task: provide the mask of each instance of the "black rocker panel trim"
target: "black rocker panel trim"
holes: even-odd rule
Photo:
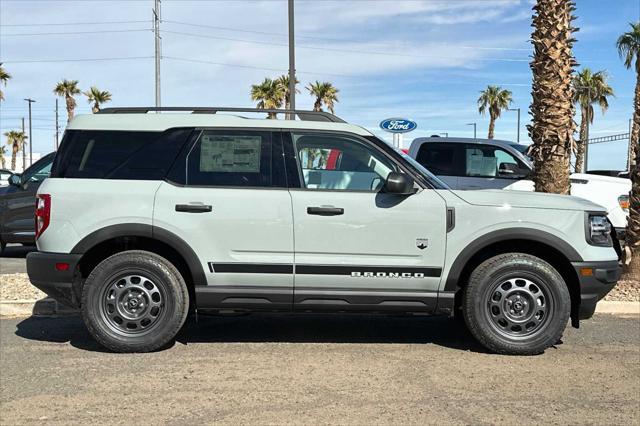
[[[109,226],[96,231],[88,235],[75,245],[70,253],[79,254],[84,254],[92,248],[101,243],[114,238],[121,237],[143,237],[157,240],[166,244],[173,248],[182,256],[190,270],[193,280],[194,286],[206,286],[207,284],[205,272],[196,254],[190,246],[181,238],[171,232],[161,228],[146,224],[132,223]]]
[[[424,277],[439,277],[442,272],[442,268],[430,267],[395,267],[350,265],[295,265],[295,274],[308,275],[350,275],[355,272],[359,273],[363,273],[410,274],[413,278],[416,274],[420,274]],[[270,264],[248,263],[224,263],[208,262],[209,270],[213,273],[245,273],[249,274],[253,273],[264,274],[290,274],[294,273],[294,269],[293,264]]]
[[[198,309],[230,309],[254,311],[291,311],[293,300],[293,287],[243,286],[216,286],[203,286],[195,287],[196,302]]]
[[[493,244],[517,240],[528,240],[544,244],[549,246],[564,254],[570,262],[579,262],[583,260],[577,251],[565,241],[556,236],[546,232],[534,229],[520,228],[511,228],[491,232],[475,240],[466,246],[457,257],[453,263],[446,280],[444,291],[455,291],[458,287],[458,281],[468,261],[477,253],[481,250]]]

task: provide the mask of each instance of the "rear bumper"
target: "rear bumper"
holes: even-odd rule
[[[76,254],[53,253],[41,252],[34,252],[27,255],[27,273],[32,284],[54,299],[66,305],[73,307],[78,307],[80,303],[73,286],[77,272],[77,266],[82,254]],[[60,264],[65,263],[69,265],[67,269],[63,271],[56,268],[56,264]]]
[[[603,262],[578,262],[572,263],[579,278],[580,290],[580,299],[579,319],[587,319],[593,316],[595,311],[597,302],[607,295],[613,288],[620,277],[622,269],[617,261],[607,261]],[[590,268],[591,274],[587,273]]]

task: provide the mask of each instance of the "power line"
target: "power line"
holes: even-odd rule
[[[361,54],[367,54],[389,56],[421,58],[436,58],[436,56],[413,55],[408,54],[359,50],[351,49],[343,49],[304,45],[297,45],[297,48],[348,53]],[[189,33],[166,30],[162,30],[163,33],[182,35],[196,37],[222,40],[265,45],[282,46],[286,47],[288,44],[233,38]],[[530,59],[502,58],[476,58],[472,60],[483,61],[519,62],[530,62]],[[458,59],[464,59],[462,56]],[[446,57],[450,59],[452,57]]]
[[[137,21],[113,21],[91,22],[84,22],[62,23],[45,23],[13,24],[0,24],[0,27],[30,27],[53,26],[66,26],[89,25],[100,25],[123,24],[146,23],[151,22],[148,20],[141,20]]]
[[[16,61],[8,60],[2,60],[6,64],[37,63],[46,63],[69,62],[86,62],[101,61],[124,60],[151,59],[155,56],[137,56],[135,57],[123,57],[101,58],[92,58],[70,59],[49,59],[27,60],[20,60]]]
[[[284,37],[288,37],[288,35],[284,33],[280,33],[260,31],[217,26],[208,25],[169,20],[163,20],[163,23],[169,23],[188,26],[213,29],[217,30],[238,32],[265,35]],[[466,49],[485,50],[508,51],[520,51],[531,52],[533,48],[519,48],[497,47],[483,47],[475,46],[455,45],[454,48]],[[322,40],[336,42],[353,42],[355,41],[343,39],[302,35],[296,34],[296,38]],[[374,42],[370,44],[381,46],[399,47],[399,45],[388,43],[380,43]],[[451,46],[446,43],[441,43],[441,44]]]
[[[2,34],[3,37],[32,36],[39,36],[62,35],[71,35],[92,34],[115,33],[143,32],[148,31],[153,31],[150,29],[128,29],[126,30],[109,30],[87,31],[63,32],[53,32],[31,33],[26,33]]]

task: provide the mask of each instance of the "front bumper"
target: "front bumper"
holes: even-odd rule
[[[580,298],[579,319],[587,319],[593,316],[598,301],[605,297],[608,292],[611,291],[620,277],[622,269],[618,261],[593,262],[576,262],[572,263],[579,279],[580,291]]]
[[[77,275],[77,266],[82,254],[76,254],[52,253],[42,252],[32,252],[27,255],[27,273],[32,284],[54,299],[66,305],[77,308],[80,304],[73,285]],[[68,264],[67,270],[60,270],[55,266],[58,264]]]

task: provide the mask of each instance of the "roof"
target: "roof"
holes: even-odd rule
[[[359,126],[352,124],[337,122],[250,118],[234,115],[217,113],[213,114],[203,113],[119,113],[115,114],[104,114],[78,115],[70,123],[66,129],[73,130],[117,130],[140,131],[163,131],[171,128],[186,127],[220,127],[272,129],[327,130],[349,132],[364,136],[371,136],[370,132]]]

